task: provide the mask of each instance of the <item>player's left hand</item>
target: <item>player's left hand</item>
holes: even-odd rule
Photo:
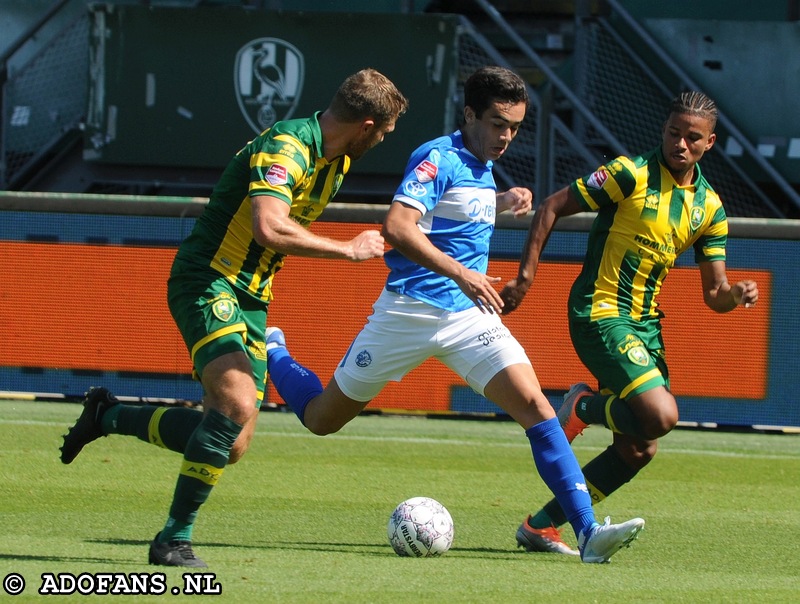
[[[532,209],[533,195],[529,189],[522,187],[514,187],[503,193],[498,194],[497,199],[497,212],[499,213],[507,210],[512,211],[515,217],[520,217],[525,215]]]
[[[482,313],[499,314],[502,312],[503,302],[499,294],[494,288],[494,284],[502,281],[501,277],[491,277],[480,272],[472,270],[467,270],[461,277],[455,278],[456,282],[464,293],[473,301]]]
[[[737,283],[731,287],[731,292],[737,305],[742,305],[748,308],[754,306],[758,300],[759,294],[757,284],[754,280],[744,280]]]

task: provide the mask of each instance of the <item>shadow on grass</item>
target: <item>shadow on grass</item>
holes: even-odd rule
[[[107,557],[73,556],[47,555],[4,554],[0,554],[0,560],[10,560],[19,562],[26,561],[46,562],[50,563],[54,562],[71,563],[91,563],[106,564],[110,563],[117,564],[132,564],[131,560],[111,559]]]
[[[346,553],[394,558],[398,557],[391,548],[390,544],[360,543],[308,542],[304,543],[290,542],[275,542],[258,547],[265,549],[284,549]],[[520,550],[503,549],[479,547],[468,548],[464,547],[452,547],[446,555],[454,554],[462,558],[518,559],[525,555],[536,555]],[[541,556],[541,558],[564,559],[568,556]]]
[[[389,544],[326,542],[322,541],[312,542],[300,542],[278,541],[256,544],[209,542],[204,541],[196,544],[201,547],[235,548],[239,550],[248,550],[252,552],[290,550],[323,553],[345,554],[381,558],[398,558]],[[468,558],[494,560],[519,560],[529,555],[538,562],[562,563],[569,560],[570,556],[542,555],[531,554],[523,550],[502,549],[483,547],[452,547],[446,556],[457,558]],[[123,558],[115,558],[95,556],[76,556],[45,554],[40,555],[20,554],[0,554],[0,560],[58,563],[93,564],[109,564],[129,566],[141,566],[142,561]],[[86,543],[116,546],[128,546],[145,549],[150,545],[150,541],[142,539],[87,539]]]
[[[338,553],[362,556],[370,556],[388,558],[398,557],[389,544],[330,542],[285,542],[279,541],[257,544],[247,544],[212,542],[204,542],[196,544],[202,547],[231,548],[254,551],[283,550],[294,550],[325,553]],[[564,556],[531,554],[522,550],[517,550],[477,547],[472,548],[460,547],[452,547],[447,554],[463,558],[487,558],[501,560],[518,560],[524,556],[534,556],[537,562],[543,561],[561,562],[571,558]],[[112,559],[105,557],[51,555],[0,554],[0,560],[55,562],[132,564],[138,565],[141,563],[125,559]],[[132,546],[144,549],[149,546],[151,540],[125,539],[88,539],[86,543],[117,546]]]
[[[235,548],[241,550],[294,550],[327,552],[387,557],[397,557],[389,544],[364,543],[319,541],[313,542],[293,542],[279,541],[245,544],[225,542],[201,541],[194,544],[199,547]],[[535,556],[537,560],[542,559],[548,559],[559,560],[571,558],[571,556],[561,556],[530,553],[520,549],[504,549],[480,547],[467,548],[463,547],[452,547],[448,553],[454,553],[461,557],[483,557],[490,556],[494,558],[518,559],[522,556]],[[86,541],[94,543],[123,546],[128,545],[149,546],[150,541],[123,539],[97,539]]]

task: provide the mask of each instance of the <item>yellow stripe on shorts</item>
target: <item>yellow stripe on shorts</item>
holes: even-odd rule
[[[238,333],[241,335],[243,342],[246,342],[247,328],[246,323],[236,323],[218,330],[213,333],[208,335],[197,342],[193,347],[190,353],[190,357],[193,363],[197,351],[203,346],[209,342],[229,334],[232,333]]]

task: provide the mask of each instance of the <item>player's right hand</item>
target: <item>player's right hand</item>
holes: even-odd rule
[[[384,239],[378,230],[368,230],[360,233],[349,242],[352,251],[350,261],[358,262],[374,258],[382,257],[384,253],[385,245]]]
[[[758,300],[759,294],[757,284],[754,280],[744,280],[739,282],[738,282],[731,288],[731,292],[737,305],[742,305],[749,308],[755,305]]]

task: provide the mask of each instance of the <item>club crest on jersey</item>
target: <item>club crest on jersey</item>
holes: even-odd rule
[[[356,355],[355,362],[358,367],[365,368],[371,364],[372,360],[371,354],[367,350],[363,350]]]
[[[230,320],[234,313],[235,305],[231,300],[226,299],[216,300],[212,306],[212,311],[215,317],[216,317],[221,321],[226,322]]]
[[[630,361],[635,364],[641,366],[645,366],[649,363],[650,357],[641,340],[636,336],[632,334],[628,334],[622,342],[618,345],[618,349],[621,354],[625,354]]]
[[[590,187],[596,189],[601,189],[606,181],[608,177],[608,175],[604,168],[601,168],[596,171],[590,175],[586,182],[587,187]]]
[[[627,356],[630,361],[635,364],[641,366],[647,366],[650,358],[648,353],[643,346],[635,346],[627,351]]]
[[[278,121],[288,119],[292,116],[300,99],[304,80],[304,57],[296,47],[286,41],[276,38],[258,38],[248,42],[238,51],[235,59],[234,74],[235,93],[239,107],[246,121],[256,133],[260,133]]]
[[[690,213],[690,225],[693,230],[697,230],[703,223],[705,219],[705,210],[700,207],[693,207]]]
[[[332,188],[331,199],[338,192],[342,185],[344,176],[341,174],[337,174],[334,181]]]
[[[288,181],[288,172],[285,166],[278,164],[272,164],[269,168],[264,176],[264,180],[265,180],[274,186],[280,186],[286,184]]]
[[[438,172],[438,167],[432,162],[426,159],[421,162],[414,170],[415,175],[420,183],[431,182],[436,176]]]

